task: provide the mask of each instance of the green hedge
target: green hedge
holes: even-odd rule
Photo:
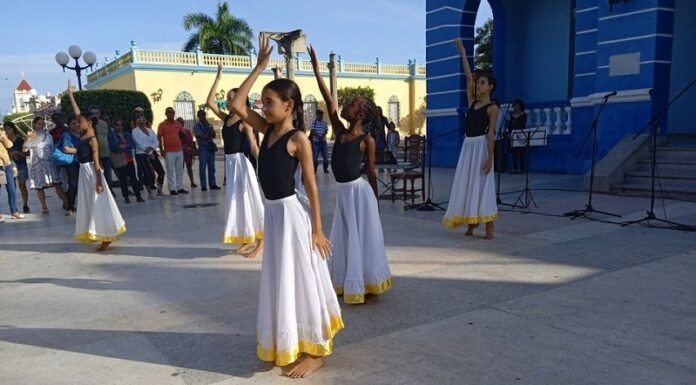
[[[337,90],[338,101],[338,105],[339,111],[346,101],[351,100],[356,96],[362,96],[370,99],[374,101],[375,95],[374,89],[368,86],[360,86],[356,87],[342,87]]]
[[[121,119],[125,122],[127,128],[129,123],[134,117],[134,108],[139,107],[143,107],[146,118],[152,122],[153,114],[150,102],[146,95],[139,91],[115,90],[108,89],[106,90],[90,90],[74,92],[75,99],[82,113],[86,113],[89,105],[97,105],[101,108],[102,114],[102,120],[105,116],[112,121],[116,119]],[[72,116],[73,112],[68,95],[66,93],[61,99],[61,109],[66,116]]]

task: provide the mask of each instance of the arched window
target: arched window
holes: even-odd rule
[[[400,116],[400,103],[398,98],[395,94],[389,98],[388,105],[389,109],[388,110],[388,117],[390,121],[394,122],[397,127],[399,126]]]
[[[176,116],[184,119],[186,123],[186,127],[191,128],[195,124],[196,116],[196,106],[193,97],[188,91],[182,91],[178,93],[174,102],[174,108],[176,112]]]

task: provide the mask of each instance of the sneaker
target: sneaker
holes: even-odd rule
[[[28,206],[26,205],[24,205],[23,208],[23,212],[26,213],[30,213],[30,210]]]
[[[205,187],[202,187],[201,190],[202,191],[206,191],[209,190]]]
[[[188,191],[183,189],[180,189],[176,192],[179,194],[186,194],[190,193]]]
[[[170,195],[176,195],[178,194],[177,191],[173,190],[171,190],[170,193]]]
[[[138,196],[136,200],[136,201],[140,203],[145,202],[145,200],[141,197],[143,196]]]
[[[215,185],[216,186],[211,186],[210,189],[213,190],[221,190],[221,188],[219,186]]]
[[[191,183],[191,187],[194,188],[199,186],[194,183]]]

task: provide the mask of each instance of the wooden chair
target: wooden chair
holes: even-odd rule
[[[403,172],[399,172],[390,174],[392,195],[392,202],[394,202],[398,192],[403,195],[404,203],[410,195],[411,204],[415,204],[416,193],[420,193],[422,199],[425,188],[424,181],[424,174],[422,154],[422,150],[425,143],[425,137],[413,134],[405,138],[404,159],[406,165]],[[416,183],[420,178],[420,188],[416,188]],[[397,187],[398,182],[403,182],[402,187]],[[410,188],[407,186],[410,181]]]

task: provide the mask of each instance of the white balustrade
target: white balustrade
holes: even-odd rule
[[[554,107],[553,110],[555,114],[555,120],[553,134],[557,135],[561,134],[562,119],[561,112],[561,107]]]
[[[572,110],[570,106],[567,106],[563,109],[565,109],[567,117],[566,124],[566,128],[563,134],[567,135],[571,134],[572,121],[571,116],[571,112]]]

